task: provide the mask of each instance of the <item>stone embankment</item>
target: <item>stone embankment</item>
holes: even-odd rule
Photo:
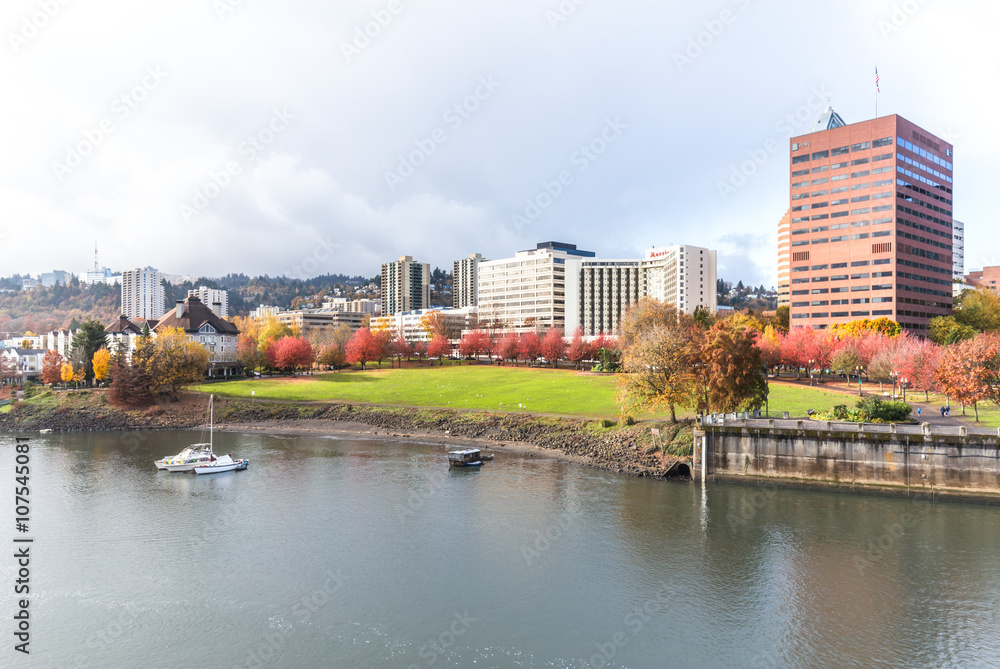
[[[605,427],[599,421],[520,414],[316,403],[249,402],[216,398],[215,405],[216,428],[293,430],[301,426],[305,432],[356,432],[400,439],[435,438],[456,441],[469,441],[484,445],[511,446],[524,445],[543,450],[545,455],[565,458],[595,467],[636,476],[660,478],[686,472],[694,436],[690,425],[660,426],[662,434],[654,443],[649,424]],[[205,396],[185,393],[178,402],[166,402],[144,409],[123,410],[109,405],[103,392],[60,393],[18,404],[9,413],[0,413],[0,432],[26,432],[48,429],[56,431],[104,431],[189,429],[203,427],[208,421]]]

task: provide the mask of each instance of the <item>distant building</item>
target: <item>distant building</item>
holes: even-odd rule
[[[46,348],[57,352],[64,357],[68,359],[72,351],[72,341],[74,336],[80,332],[80,328],[74,331],[64,329],[50,332],[44,337],[45,341],[43,345],[38,346],[38,348]]]
[[[777,306],[788,306],[790,302],[790,295],[791,243],[791,212],[790,208],[780,220],[778,226],[778,265]]]
[[[964,277],[964,281],[967,287],[976,288],[987,288],[995,291],[998,290],[998,282],[1000,282],[1000,266],[988,266],[980,270],[971,272]]]
[[[57,271],[44,273],[40,276],[39,283],[45,287],[53,287],[57,285],[68,285],[72,277],[72,274],[68,272],[55,270]]]
[[[565,328],[566,322],[566,264],[568,260],[595,258],[594,252],[577,249],[576,245],[559,242],[544,242],[537,245],[536,249],[521,251],[511,258],[480,262],[477,293],[479,317],[519,331],[553,327]]]
[[[430,305],[430,264],[415,262],[411,256],[403,256],[397,261],[382,265],[381,282],[381,313],[386,316],[402,312],[423,309]]]
[[[237,340],[239,331],[237,327],[218,316],[195,296],[190,296],[182,301],[177,301],[175,308],[165,314],[156,325],[152,332],[158,333],[168,328],[179,328],[185,331],[191,340],[198,343],[208,351],[210,356],[209,376],[229,376],[235,374],[239,365],[237,361]]]
[[[37,379],[41,373],[43,360],[46,350],[42,349],[6,348],[0,351],[0,355],[6,359],[15,363],[18,373],[22,379],[29,380]]]
[[[26,278],[22,278],[21,282],[22,284],[22,290],[30,290],[38,285],[38,281],[32,278],[28,277]]]
[[[103,284],[110,285],[117,283],[121,283],[122,277],[120,274],[116,274],[106,267],[102,267],[98,269],[92,269],[86,270],[78,275],[81,282],[87,285]]]
[[[147,267],[123,272],[121,285],[122,307],[122,313],[129,318],[159,319],[164,315],[165,307],[165,293],[162,283],[162,275],[157,269]]]
[[[210,307],[216,315],[225,318],[229,316],[228,291],[212,289],[205,286],[202,286],[196,289],[188,290],[188,296],[196,296],[203,304]]]
[[[565,280],[566,290],[565,332],[570,337],[579,327],[585,336],[595,336],[602,333],[617,334],[620,321],[625,312],[642,297],[648,297],[674,305],[681,313],[692,314],[700,307],[713,314],[717,309],[716,280],[716,251],[688,245],[674,246],[649,249],[642,260],[625,260],[577,259],[567,260]]]
[[[135,347],[135,338],[141,335],[143,327],[142,324],[134,322],[122,314],[117,320],[105,327],[105,333],[108,339],[109,349],[113,352],[119,350],[123,352],[131,352]]]
[[[965,278],[965,223],[955,220],[953,223],[953,242],[952,246],[953,268],[953,279],[961,281]]]
[[[460,308],[478,305],[478,284],[479,264],[485,260],[480,253],[474,253],[466,258],[454,261],[453,267],[452,298],[454,308]]]
[[[353,332],[368,324],[370,316],[359,312],[352,312],[336,309],[302,309],[304,310],[282,311],[276,314],[277,321],[290,327],[298,327],[302,333],[311,328],[327,328],[336,329],[343,325],[347,325]]]
[[[283,311],[282,307],[259,305],[259,307],[250,311],[249,316],[251,318],[262,318],[268,316],[275,316]]]
[[[362,299],[354,300],[349,300],[345,298],[334,298],[331,300],[322,303],[322,308],[346,312],[366,314],[372,316],[380,314],[381,309],[381,305],[379,301]]]
[[[439,308],[418,310],[375,318],[371,319],[371,328],[377,330],[390,329],[397,337],[401,334],[409,341],[428,341],[433,337],[421,327],[421,321],[428,313],[437,312],[443,318],[447,326],[453,333],[452,339],[459,339],[463,332],[474,329],[478,321],[477,308],[473,306],[459,308]]]

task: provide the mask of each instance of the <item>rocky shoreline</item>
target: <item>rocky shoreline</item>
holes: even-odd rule
[[[458,410],[363,406],[345,404],[256,402],[215,398],[215,423],[218,430],[319,434],[477,445],[482,447],[566,460],[638,477],[665,478],[686,473],[693,433],[690,425],[658,425],[663,436],[654,443],[649,424],[603,426],[601,421],[497,412],[467,412]],[[203,394],[184,394],[178,402],[167,402],[145,409],[124,410],[110,406],[102,392],[62,393],[16,406],[9,413],[0,414],[0,432],[63,431],[105,431],[195,429],[205,425],[208,418]]]

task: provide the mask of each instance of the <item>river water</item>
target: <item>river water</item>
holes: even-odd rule
[[[1,667],[554,667],[1000,667],[1000,510],[996,508],[846,495],[642,480],[543,459],[503,454],[480,470],[449,470],[444,446],[328,438],[216,433],[216,451],[251,458],[250,470],[209,476],[156,472],[152,461],[198,440],[197,432],[35,435],[30,442],[30,525],[27,534],[14,532],[14,439],[0,436],[0,542]],[[15,651],[14,547],[14,537],[35,539],[30,546],[30,656]]]

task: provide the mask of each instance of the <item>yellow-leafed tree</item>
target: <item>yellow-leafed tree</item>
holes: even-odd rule
[[[66,361],[62,366],[61,371],[61,380],[66,383],[72,381],[74,376],[74,372],[72,364]]]
[[[108,376],[111,355],[109,349],[101,349],[94,354],[92,362],[93,366],[94,378],[98,381],[103,382]]]
[[[157,336],[145,346],[139,347],[133,355],[133,365],[138,364],[150,380],[150,390],[155,395],[168,395],[175,397],[182,387],[203,380],[207,374],[210,358],[208,351],[198,343],[190,341],[186,333],[180,328],[166,328],[157,332]]]

